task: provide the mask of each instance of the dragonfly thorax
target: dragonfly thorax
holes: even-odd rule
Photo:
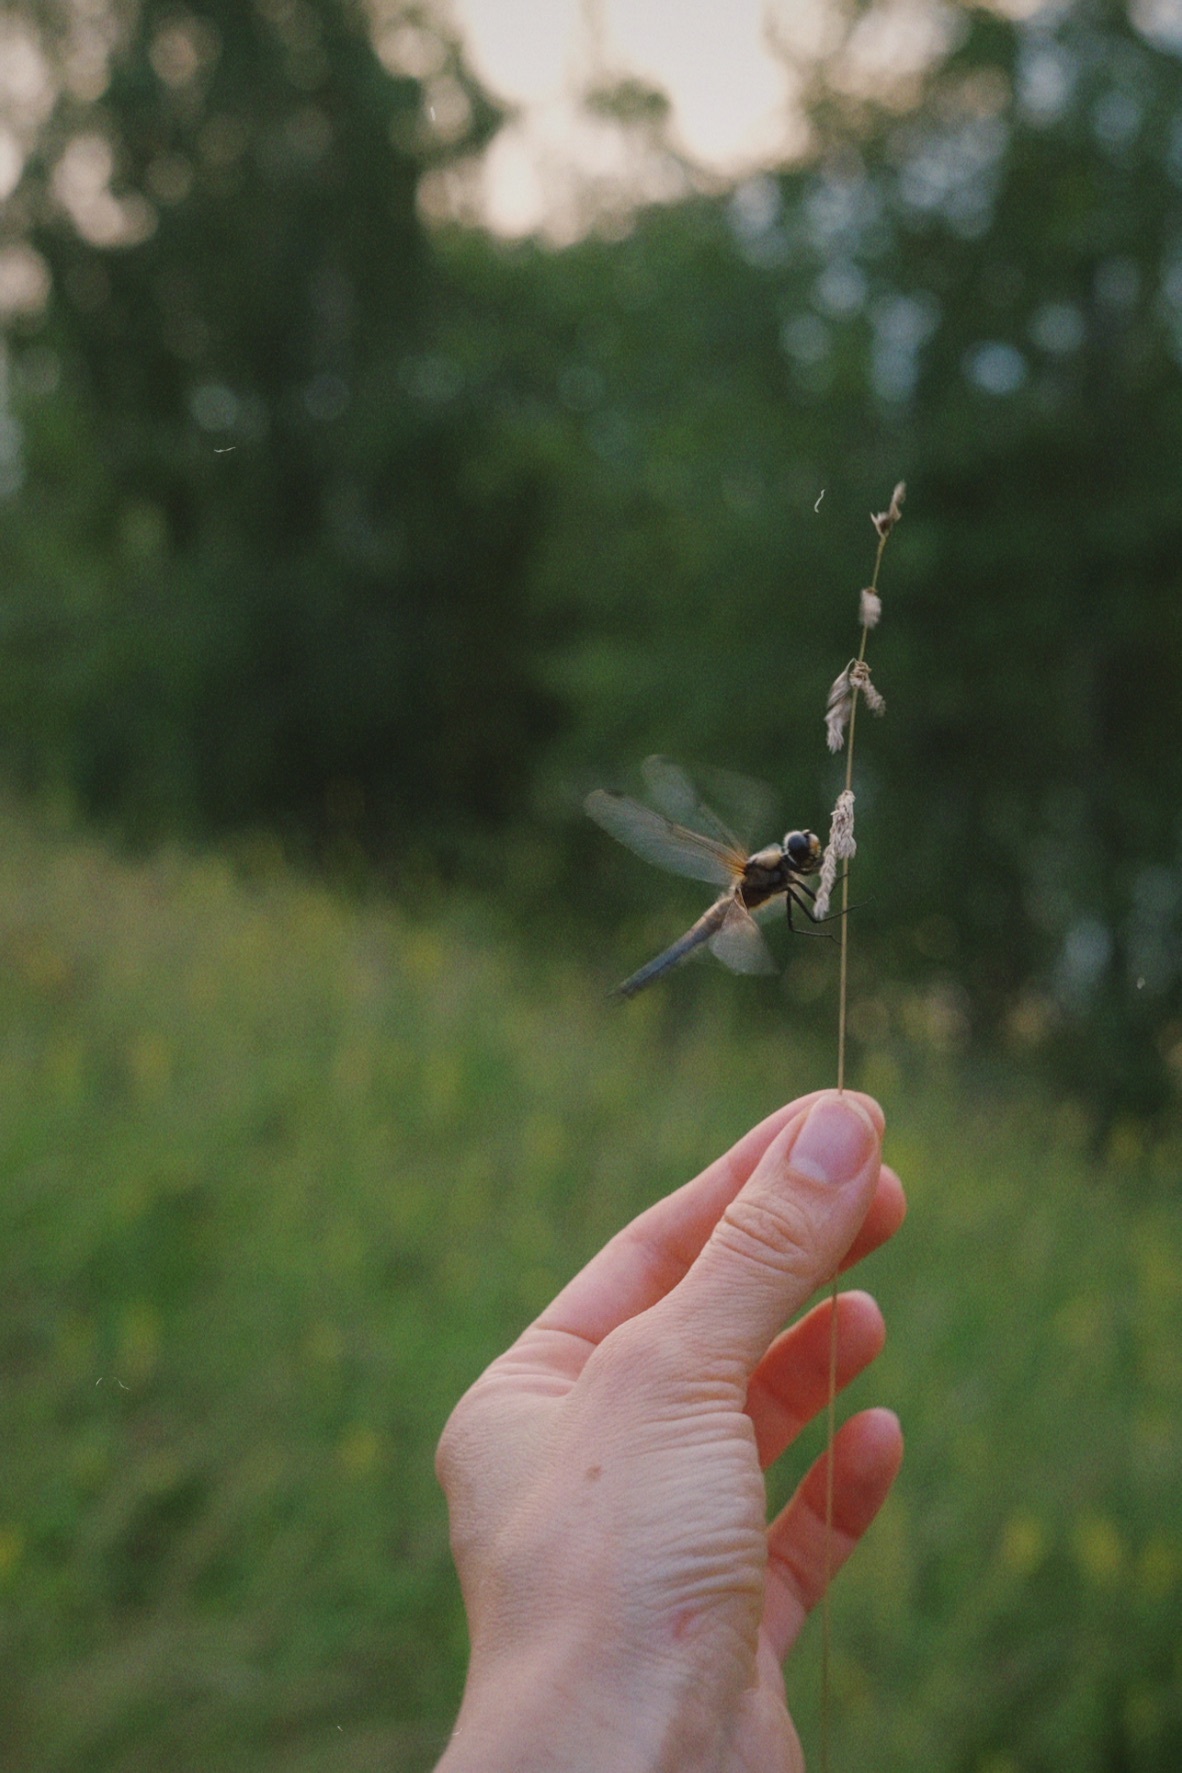
[[[819,865],[821,853],[819,841],[812,832],[789,832],[782,844],[769,845],[750,855],[746,861],[739,889],[743,902],[751,908],[778,894],[789,891],[794,880],[806,874],[815,872]]]
[[[747,860],[737,889],[742,902],[750,908],[755,908],[776,895],[788,891],[793,872],[781,845],[771,845],[751,855]]]
[[[765,847],[749,856],[747,864],[748,871],[757,871],[761,874],[778,875],[782,870],[785,859],[785,853],[781,845],[773,844]]]

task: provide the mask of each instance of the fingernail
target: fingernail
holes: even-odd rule
[[[876,1141],[875,1133],[867,1115],[856,1105],[840,1096],[828,1095],[819,1099],[810,1110],[790,1154],[789,1161],[792,1171],[814,1181],[835,1184],[850,1180],[859,1174],[870,1157]]]

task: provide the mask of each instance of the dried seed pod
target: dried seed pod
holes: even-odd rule
[[[899,482],[894,489],[888,510],[872,515],[871,520],[880,538],[885,540],[901,517],[901,508],[906,492],[905,482]]]
[[[827,743],[829,750],[835,753],[841,749],[852,711],[855,694],[861,692],[869,708],[878,716],[885,712],[885,701],[872,682],[868,663],[864,660],[855,660],[848,664],[832,685],[827,700],[826,721]]]
[[[839,795],[832,815],[829,841],[823,854],[818,887],[813,908],[814,916],[819,919],[827,915],[836,878],[838,861],[851,859],[857,851],[854,833],[854,793],[846,788]]]
[[[850,662],[834,681],[828,694],[826,716],[827,746],[832,753],[841,750],[853,700],[853,689],[851,678],[854,662]]]
[[[860,660],[848,671],[851,690],[855,689],[861,692],[871,712],[879,716],[884,715],[886,707],[885,700],[872,682],[869,665],[865,660]]]

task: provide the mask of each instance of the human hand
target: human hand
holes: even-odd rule
[[[801,1773],[803,1756],[786,1704],[781,1665],[825,1584],[825,1458],[819,1459],[769,1528],[762,1474],[827,1402],[831,1303],[825,1301],[787,1331],[780,1328],[824,1282],[886,1240],[901,1224],[906,1207],[898,1177],[880,1163],[882,1113],[869,1097],[822,1091],[778,1110],[687,1186],[653,1206],[616,1236],[462,1398],[444,1430],[437,1461],[470,1628],[471,1660],[460,1718],[438,1773]],[[850,1419],[836,1436],[831,1571],[848,1557],[885,1498],[902,1458],[901,1432],[892,1412],[875,1408]],[[871,1297],[852,1291],[838,1299],[838,1386],[844,1386],[879,1353],[886,1332]]]

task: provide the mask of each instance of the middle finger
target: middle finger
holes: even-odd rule
[[[754,1426],[761,1467],[765,1469],[778,1459],[801,1431],[827,1405],[829,1388],[830,1336],[833,1302],[827,1299],[775,1339],[754,1372],[748,1386],[746,1410]],[[869,1293],[854,1291],[841,1294],[837,1301],[837,1391],[843,1389],[881,1353],[886,1333],[882,1313]]]

